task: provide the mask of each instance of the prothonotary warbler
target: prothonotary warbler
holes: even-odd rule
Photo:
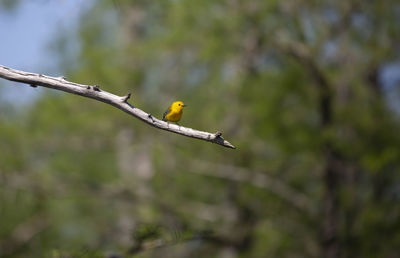
[[[165,112],[163,115],[163,121],[169,121],[177,123],[181,118],[182,117],[183,109],[186,105],[181,101],[176,101],[171,104],[171,105]]]

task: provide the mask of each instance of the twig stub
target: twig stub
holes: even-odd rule
[[[218,132],[215,133],[215,137],[217,138],[222,136],[222,133],[218,131]]]
[[[128,93],[127,95],[123,97],[122,101],[125,102],[127,102],[130,97],[131,97],[131,93]]]

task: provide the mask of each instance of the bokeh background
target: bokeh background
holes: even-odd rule
[[[155,129],[105,104],[66,93],[0,80],[0,257],[289,257],[361,258],[370,257],[400,258],[400,3],[394,0],[378,1],[352,1],[201,0],[158,0],[154,1],[102,0],[0,0],[0,64],[12,68],[55,76],[65,75],[71,81],[99,86],[118,95],[133,94],[132,104],[159,117],[173,100],[181,100],[188,104],[180,125],[212,132],[219,131],[236,146],[235,150]]]

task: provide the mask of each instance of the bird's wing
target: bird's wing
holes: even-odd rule
[[[161,120],[166,121],[165,117],[166,117],[167,114],[171,112],[171,107],[170,107],[164,112],[163,117],[163,119]]]

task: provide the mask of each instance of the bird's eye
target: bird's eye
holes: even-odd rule
[[[181,104],[177,104],[180,106],[181,106]]]

